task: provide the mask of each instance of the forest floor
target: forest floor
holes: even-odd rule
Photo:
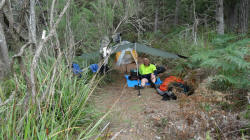
[[[138,96],[138,90],[126,87],[126,81],[123,74],[117,73],[110,77],[114,80],[110,84],[99,89],[97,91],[93,96],[92,100],[99,111],[104,113],[112,108],[111,113],[105,123],[109,123],[109,125],[104,132],[100,140],[114,138],[118,140],[157,140],[162,139],[166,140],[171,139],[188,139],[192,138],[199,139],[205,139],[211,136],[216,139],[236,139],[240,137],[239,133],[237,133],[242,126],[246,122],[239,119],[239,114],[228,113],[214,105],[219,102],[225,101],[224,95],[221,92],[209,91],[202,86],[197,88],[194,94],[188,97],[179,95],[177,100],[163,101],[161,96],[157,94],[155,90],[149,87],[141,90],[141,97]],[[117,102],[113,108],[112,107],[117,100]]]

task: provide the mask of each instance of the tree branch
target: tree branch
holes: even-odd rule
[[[23,55],[24,51],[24,49],[30,45],[32,43],[28,42],[30,43],[27,43],[21,47],[20,51],[18,52],[20,53],[18,53],[11,57],[13,58],[13,59],[17,57],[21,57]]]
[[[4,6],[6,1],[6,0],[2,0],[0,4],[0,9],[1,11]]]
[[[13,91],[9,98],[10,99],[5,100],[2,104],[0,101],[0,107],[5,105],[11,101],[14,97],[16,93],[17,92]]]
[[[51,8],[50,19],[50,27],[51,29],[54,21],[54,8],[56,0],[53,0]]]
[[[35,76],[35,70],[37,66],[37,61],[40,56],[42,50],[44,45],[48,40],[51,36],[52,37],[56,30],[56,28],[60,22],[63,16],[67,10],[70,4],[71,0],[68,0],[68,1],[65,6],[63,10],[60,14],[57,20],[50,30],[49,34],[46,37],[42,38],[38,46],[37,45],[37,49],[33,58],[30,70],[31,87],[32,97],[33,103],[35,103],[36,93]],[[43,34],[46,32],[44,29]]]

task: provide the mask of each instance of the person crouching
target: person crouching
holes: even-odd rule
[[[154,64],[150,64],[150,62],[148,58],[144,58],[143,60],[143,64],[140,65],[139,70],[140,77],[141,81],[141,86],[138,87],[140,88],[144,88],[147,82],[149,82],[153,88],[156,88],[155,84],[156,80],[156,66]]]

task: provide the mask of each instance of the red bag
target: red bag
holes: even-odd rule
[[[183,84],[184,84],[184,81],[180,78],[173,76],[169,76],[169,78],[168,76],[160,86],[160,90],[163,91],[167,91],[168,89],[168,87],[171,83],[176,82]]]

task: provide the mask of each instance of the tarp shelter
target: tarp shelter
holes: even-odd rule
[[[124,59],[124,55],[122,58],[121,55],[123,51],[125,55],[126,53],[126,51],[132,51],[133,56],[136,58],[137,58],[137,54],[138,52],[147,54],[155,56],[157,56],[165,58],[173,58],[171,59],[181,58],[176,54],[167,52],[159,49],[153,48],[149,46],[147,46],[143,44],[137,43],[133,43],[126,41],[122,41],[122,42],[114,46],[108,48],[108,52],[110,52],[110,54],[114,54],[117,53],[117,58]],[[100,51],[95,51],[97,52],[87,53],[82,55],[81,57],[87,60],[92,59],[96,59],[100,57]],[[118,61],[120,59],[117,59],[117,63]],[[119,54],[120,51],[120,56]],[[133,51],[134,50],[136,51]]]
[[[175,54],[171,53],[158,49],[147,46],[143,44],[137,43],[133,43],[126,41],[122,41],[122,42],[110,48],[111,49],[111,53],[114,53],[119,52],[126,49],[130,48],[131,49],[135,49],[137,53],[138,52],[143,53],[155,56],[159,56],[165,58],[175,58],[173,59],[179,58],[179,56]]]

